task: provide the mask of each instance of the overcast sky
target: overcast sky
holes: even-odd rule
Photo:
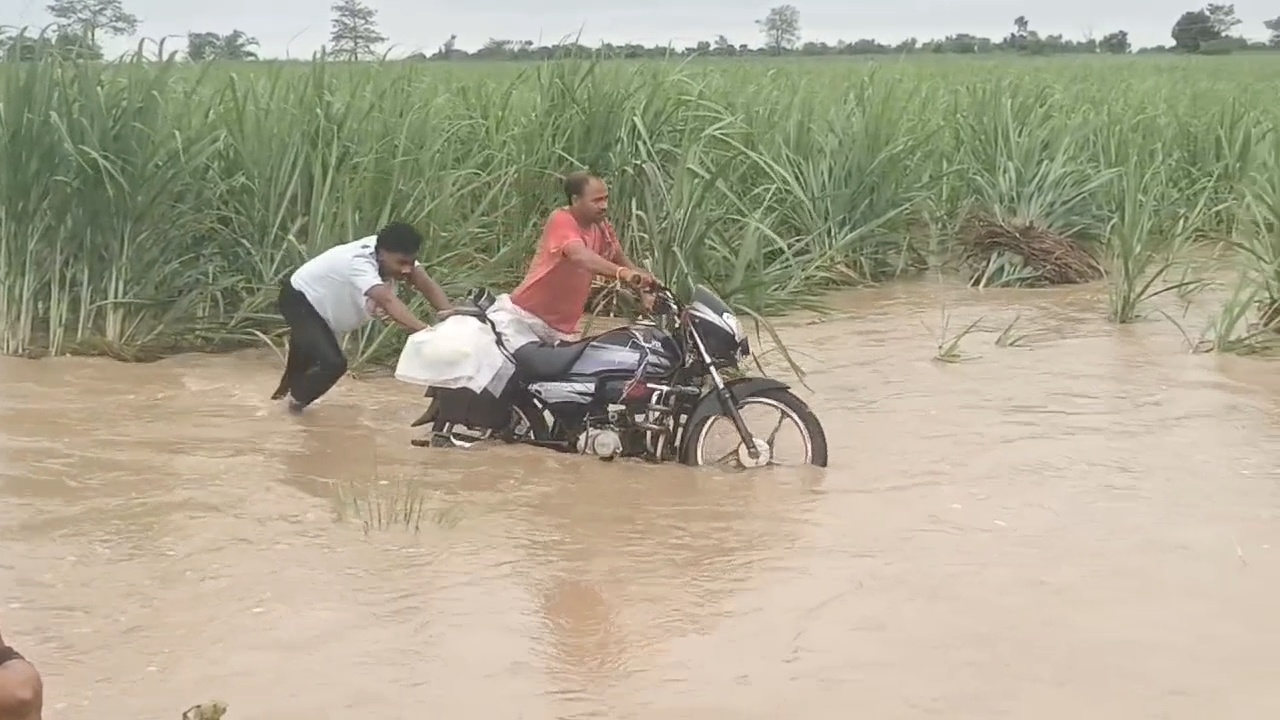
[[[606,0],[554,3],[532,0],[463,0],[451,11],[444,0],[366,0],[377,11],[381,28],[399,55],[419,50],[432,52],[454,32],[460,49],[475,50],[489,38],[532,40],[547,45],[580,31],[586,44],[602,41],[689,45],[724,33],[733,43],[761,44],[754,21],[782,0]],[[1023,14],[1041,35],[1060,33],[1073,39],[1125,28],[1136,46],[1170,44],[1169,30],[1182,11],[1195,8],[1194,0],[953,0],[792,0],[801,12],[802,39],[831,42],[869,37],[892,42],[913,36],[922,40],[962,32],[997,38],[1011,31],[1013,18]],[[309,57],[327,41],[331,0],[122,0],[126,9],[141,18],[140,37],[156,38],[196,31],[228,32],[237,28],[258,39],[263,57]],[[1264,19],[1280,15],[1280,0],[1244,0],[1234,3],[1242,24],[1236,31],[1249,38],[1265,39]],[[42,25],[51,21],[44,9],[50,0],[0,0],[0,25]],[[106,47],[112,53],[134,46],[135,41],[111,40]]]

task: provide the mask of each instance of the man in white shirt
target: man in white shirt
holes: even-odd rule
[[[377,315],[385,315],[412,333],[427,328],[394,293],[394,282],[399,279],[407,280],[439,312],[452,309],[448,297],[416,260],[423,238],[411,225],[396,222],[388,225],[377,234],[330,248],[302,265],[282,283],[278,306],[290,329],[289,351],[283,376],[271,399],[290,396],[290,410],[297,413],[327,392],[347,372],[347,363],[337,336],[356,330]]]

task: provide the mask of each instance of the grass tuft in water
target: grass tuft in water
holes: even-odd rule
[[[448,529],[456,527],[462,520],[464,512],[460,506],[450,505],[434,508],[429,507],[427,499],[416,484],[408,482],[382,481],[358,491],[355,486],[339,486],[338,494],[337,515],[340,521],[360,521],[363,532],[382,531],[398,528],[418,534],[421,530],[424,522]]]
[[[933,361],[951,364],[958,363],[978,358],[977,356],[965,354],[960,349],[961,344],[964,339],[978,328],[984,318],[980,317],[956,333],[950,335],[949,330],[951,317],[944,306],[941,310],[941,325],[937,332],[937,341],[936,352],[933,357]]]
[[[1030,333],[1023,333],[1015,329],[1021,318],[1020,313],[1007,325],[1001,330],[994,342],[997,347],[1026,347]]]

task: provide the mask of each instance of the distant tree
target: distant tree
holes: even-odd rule
[[[1024,16],[1020,15],[1014,19],[1013,23],[1015,27],[1015,31],[1006,37],[1003,44],[1008,48],[1023,51],[1031,49],[1031,46],[1037,44],[1039,40],[1037,34],[1029,30],[1029,20]]]
[[[21,32],[15,35],[5,35],[0,41],[0,59],[27,62],[37,61],[47,57],[54,56],[71,60],[102,60],[102,49],[90,40],[87,36],[76,30],[61,29],[51,34],[34,36]]]
[[[1205,10],[1185,11],[1172,28],[1171,35],[1176,50],[1194,53],[1199,52],[1203,44],[1222,39],[1222,34],[1214,25],[1211,17]]]
[[[1125,54],[1129,52],[1131,47],[1127,32],[1128,31],[1120,30],[1106,35],[1099,41],[1098,46],[1101,51],[1105,53],[1116,54]]]
[[[59,36],[78,35],[85,40],[81,45],[86,49],[93,48],[95,52],[100,52],[98,37],[100,33],[113,36],[130,35],[137,31],[139,21],[137,16],[124,10],[121,0],[55,0],[45,8],[53,18],[59,22],[60,27]]]
[[[483,58],[506,58],[512,56],[515,43],[511,40],[491,38],[472,56]],[[447,59],[455,53],[456,35],[451,35],[450,39],[440,48],[436,56],[439,59]]]
[[[189,60],[193,62],[203,62],[215,59],[222,41],[221,34],[212,32],[188,32],[186,53]]]
[[[334,15],[331,22],[330,51],[339,60],[358,61],[364,58],[376,56],[376,48],[388,39],[378,31],[376,19],[377,11],[357,0],[341,0],[330,7]]]
[[[457,34],[451,34],[450,36],[431,57],[433,59],[450,59],[455,57],[459,54],[456,48]],[[491,38],[484,48],[482,48],[481,53],[485,52],[486,48],[495,48],[500,52],[504,51],[507,47],[509,41],[496,40]]]
[[[238,61],[257,60],[258,56],[254,48],[258,47],[258,41],[238,29],[226,35],[210,32],[188,33],[187,56],[192,62],[201,62],[217,60]]]
[[[1274,48],[1280,48],[1280,16],[1263,22],[1264,26],[1270,33],[1268,45]]]
[[[793,49],[800,41],[800,12],[794,5],[787,4],[771,8],[766,17],[756,22],[765,38],[766,42],[766,48],[776,55],[780,55],[783,51]]]
[[[92,38],[81,33],[73,32],[64,32],[56,35],[53,39],[52,48],[47,48],[62,58],[71,60],[92,61],[101,60],[103,56],[102,48]]]
[[[1212,26],[1220,38],[1226,38],[1236,26],[1240,25],[1242,21],[1237,18],[1234,4],[1218,4],[1210,3],[1203,10],[1208,17]]]

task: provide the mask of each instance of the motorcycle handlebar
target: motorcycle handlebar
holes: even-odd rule
[[[637,286],[628,284],[625,286],[636,292],[654,294],[655,300],[653,308],[648,311],[650,315],[657,316],[678,313],[683,307],[674,291],[655,278],[655,283],[648,287]]]
[[[681,304],[675,293],[660,282],[649,290],[655,295],[655,302],[651,313],[655,315],[671,314],[678,313],[681,308]]]

